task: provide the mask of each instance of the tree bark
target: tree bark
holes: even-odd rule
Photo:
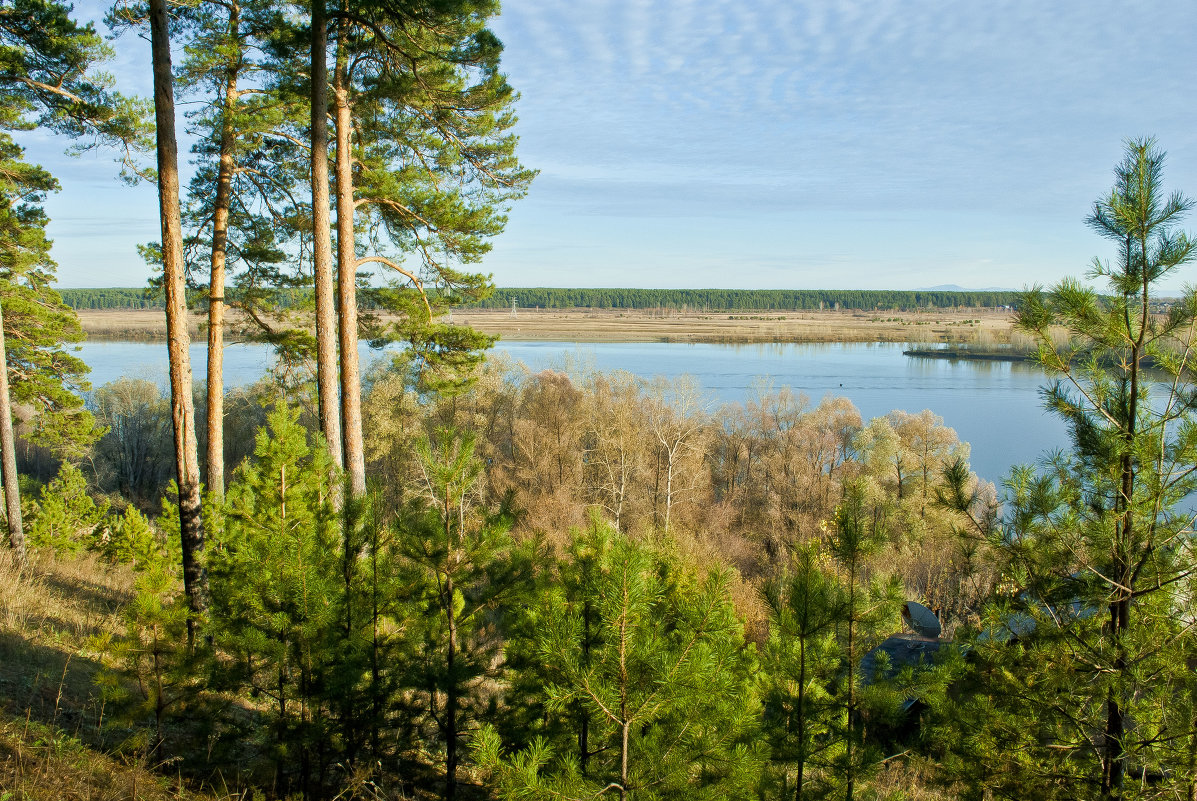
[[[9,537],[9,541],[19,563],[24,564],[27,558],[26,545],[20,508],[19,485],[15,454],[15,439],[12,420],[11,399],[8,378],[6,348],[3,330],[3,314],[0,308],[0,455]]]
[[[311,57],[311,174],[313,233],[313,265],[316,314],[317,364],[317,386],[321,429],[334,465],[343,467],[337,370],[337,319],[334,293],[328,165],[328,141],[327,18],[324,0],[312,0]]]
[[[207,577],[203,563],[204,537],[201,509],[198,456],[186,310],[177,146],[168,17],[165,0],[150,0],[149,9],[153,71],[164,287],[165,291],[172,420],[174,430],[184,588],[191,614],[188,621],[188,642],[194,643],[196,620],[206,607]]]
[[[361,393],[358,351],[358,314],[356,296],[356,274],[357,262],[354,231],[354,195],[351,153],[352,127],[352,112],[349,99],[348,55],[344,35],[339,38],[333,81],[335,112],[336,149],[335,162],[337,226],[338,313],[340,340],[340,365],[341,417],[344,459],[352,497],[365,495],[365,467],[361,409]]]
[[[223,497],[225,488],[224,467],[223,418],[224,413],[223,352],[224,299],[228,228],[231,202],[231,185],[234,168],[235,133],[232,118],[239,95],[237,87],[240,59],[239,50],[226,67],[225,97],[222,113],[218,170],[213,215],[213,229],[210,276],[207,366],[207,424],[206,481],[208,492],[218,499]],[[233,42],[239,41],[240,6],[234,2],[229,8],[228,35]]]

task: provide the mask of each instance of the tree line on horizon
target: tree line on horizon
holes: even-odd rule
[[[808,311],[815,310],[881,310],[914,311],[927,308],[984,308],[1015,307],[1021,292],[952,291],[761,289],[652,289],[630,288],[528,288],[498,287],[486,298],[473,304],[483,308],[510,308],[513,302],[520,308],[682,309],[691,311],[778,310]]]
[[[697,311],[753,311],[868,310],[915,311],[928,308],[1015,308],[1022,293],[987,291],[812,290],[681,289],[497,287],[487,297],[461,303],[463,308],[510,309],[514,303],[517,308],[671,309]],[[59,290],[66,305],[74,309],[121,309],[164,308],[164,297],[160,291],[140,288],[66,288]],[[272,291],[272,302],[287,308],[300,308],[311,305],[311,290],[300,288],[277,288]],[[382,308],[367,287],[363,288],[362,307]],[[191,289],[187,295],[192,306],[203,303],[206,296],[202,289]],[[236,302],[237,289],[233,287],[228,290],[229,302]]]

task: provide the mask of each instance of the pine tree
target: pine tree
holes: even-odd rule
[[[227,277],[239,266],[264,276],[241,274],[239,306],[251,307],[260,302],[259,293],[251,290],[263,280],[282,283],[276,265],[284,259],[281,240],[289,238],[290,226],[280,224],[292,213],[287,200],[297,172],[296,158],[279,156],[285,125],[292,110],[278,87],[277,65],[262,55],[285,27],[277,9],[242,0],[221,0],[187,9],[188,37],[185,59],[179,69],[180,92],[205,104],[191,115],[198,169],[192,180],[184,222],[195,233],[185,241],[192,273],[207,273],[208,324],[205,486],[217,499],[224,494],[224,399],[223,354],[227,307],[226,286],[235,283]]]
[[[190,612],[178,589],[177,566],[159,555],[143,564],[134,588],[135,594],[131,603],[122,610],[123,631],[116,635],[106,632],[95,645],[108,658],[110,666],[97,677],[104,700],[115,703],[117,712],[111,716],[137,726],[148,716],[153,719],[153,731],[145,749],[161,761],[168,756],[162,752],[166,722],[181,714],[188,704],[200,695],[202,686],[198,654],[186,645],[187,622]]]
[[[0,210],[0,235],[3,246],[0,258],[8,371],[13,377],[10,388],[11,399],[20,404],[34,403],[45,418],[33,420],[42,443],[69,445],[76,439],[85,447],[89,440],[85,433],[70,429],[92,428],[90,415],[83,411],[76,391],[86,388],[87,366],[64,349],[63,345],[84,339],[76,317],[52,287],[56,265],[50,257],[50,243],[44,231],[48,220],[40,206],[47,192],[57,190],[58,184],[48,173],[23,161],[20,148],[6,134],[0,144],[4,205]]]
[[[342,584],[341,539],[327,454],[320,442],[312,443],[297,421],[297,411],[280,404],[268,417],[268,427],[259,432],[254,457],[238,468],[222,511],[223,529],[211,555],[211,631],[216,647],[231,657],[227,681],[273,702],[265,745],[277,766],[276,791],[312,793],[335,750],[330,744],[335,700],[327,690],[339,659]]]
[[[127,173],[137,170],[132,158],[145,137],[142,106],[111,91],[105,79],[88,71],[111,52],[91,27],[71,20],[69,7],[49,0],[15,0],[0,9],[0,271],[0,364],[0,450],[10,542],[22,559],[24,552],[12,422],[11,401],[34,401],[44,413],[37,433],[52,444],[67,445],[73,440],[86,445],[94,436],[88,415],[79,413],[81,404],[70,389],[83,387],[84,364],[56,347],[62,342],[83,339],[76,318],[50,286],[54,270],[45,233],[46,217],[40,206],[46,192],[58,188],[50,174],[23,161],[22,151],[9,132],[42,126],[74,138],[87,137],[91,140],[79,150],[100,144],[118,144]]]
[[[214,41],[198,41],[191,51],[214,55],[224,62],[215,70],[223,81],[223,96],[219,105],[215,187],[212,203],[212,227],[209,274],[210,282],[208,295],[207,414],[206,483],[209,491],[219,499],[224,493],[224,444],[223,429],[224,407],[223,355],[225,274],[228,254],[229,220],[232,203],[232,185],[236,161],[238,102],[241,96],[239,85],[245,60],[245,43],[241,26],[241,4],[234,0],[223,7],[226,13],[224,36],[213,37]]]
[[[759,753],[754,743],[758,707],[751,676],[756,662],[727,596],[726,577],[718,572],[701,577],[664,551],[636,543],[605,528],[597,528],[586,548],[595,554],[597,569],[578,573],[579,584],[565,586],[550,601],[537,647],[552,683],[544,688],[549,714],[559,718],[555,728],[571,733],[556,743],[539,737],[526,749],[503,758],[498,733],[486,729],[477,744],[478,761],[490,771],[500,798],[589,798],[606,792],[622,799],[723,799],[749,796],[758,777]]]
[[[56,447],[62,454],[75,454],[96,438],[97,432],[91,414],[82,408],[82,400],[73,390],[86,389],[86,364],[63,349],[64,342],[78,342],[84,337],[74,312],[65,306],[52,286],[55,268],[45,230],[48,220],[40,205],[46,192],[57,188],[57,184],[47,172],[22,160],[22,150],[7,133],[0,132],[0,365],[0,445],[10,543],[22,559],[25,553],[18,487],[12,402],[31,405],[35,411],[30,439]]]
[[[98,549],[106,558],[115,563],[130,564],[136,568],[145,569],[162,561],[167,552],[149,521],[134,506],[128,505],[120,516],[109,521],[108,528],[98,545]]]
[[[1169,788],[1186,792],[1188,757],[1178,758],[1194,740],[1193,720],[1180,713],[1192,682],[1186,628],[1194,618],[1190,585],[1194,570],[1191,515],[1179,508],[1197,488],[1193,466],[1197,458],[1197,399],[1190,382],[1197,295],[1191,289],[1165,307],[1157,297],[1159,283],[1194,258],[1194,242],[1176,226],[1194,203],[1179,193],[1165,194],[1162,184],[1164,154],[1151,139],[1129,141],[1110,193],[1096,202],[1087,224],[1118,247],[1115,261],[1095,260],[1089,276],[1108,282],[1105,296],[1069,278],[1046,292],[1036,288],[1024,296],[1017,323],[1039,342],[1038,360],[1055,379],[1044,392],[1046,404],[1069,425],[1072,446],[1040,470],[1020,469],[1008,480],[1010,499],[1004,529],[994,543],[1002,561],[1006,594],[994,607],[978,652],[987,691],[998,703],[990,725],[1021,746],[1021,751],[1000,752],[997,783],[1006,789],[1016,777],[1027,797],[1100,798],[1154,797]],[[1058,326],[1070,333],[1066,345],[1052,339]]]
[[[376,300],[393,301],[403,320],[389,332],[375,331],[372,339],[402,337],[419,347],[427,363],[490,343],[491,339],[432,325],[434,315],[465,298],[481,298],[489,289],[489,277],[465,272],[460,266],[477,262],[489,249],[489,239],[503,230],[506,204],[523,195],[534,174],[521,166],[515,155],[513,92],[498,68],[502,45],[484,25],[498,8],[491,0],[455,0],[451,3],[418,7],[397,3],[343,4],[336,14],[336,46],[331,83],[336,142],[335,164],[341,424],[345,465],[353,495],[365,491],[357,343],[359,336],[357,292],[360,268],[381,264],[409,290],[378,293]],[[314,68],[313,98],[319,94]]]
[[[868,560],[885,542],[888,534],[884,518],[870,502],[863,483],[850,483],[844,487],[844,498],[836,511],[834,532],[830,538],[829,549],[844,587],[843,609],[838,634],[845,669],[836,682],[836,718],[831,727],[839,747],[830,760],[834,773],[842,785],[846,801],[853,801],[859,780],[879,761],[874,745],[865,741],[864,728],[866,715],[880,713],[884,707],[885,689],[878,681],[879,676],[868,675],[863,668],[863,656],[897,627],[897,609],[902,601],[897,576],[870,575]]]
[[[444,748],[445,799],[451,801],[457,794],[462,739],[476,726],[488,704],[486,681],[498,678],[502,640],[495,630],[493,615],[516,599],[529,579],[528,562],[516,547],[509,531],[511,520],[505,512],[489,516],[479,507],[477,491],[483,464],[475,457],[473,437],[441,430],[434,439],[425,442],[421,450],[424,479],[424,502],[406,516],[396,537],[399,585],[413,616],[414,634],[420,642],[410,690],[428,693],[427,716]]]
[[[821,795],[831,784],[822,773],[829,768],[837,740],[832,735],[830,721],[836,707],[835,680],[844,660],[836,635],[847,608],[845,590],[813,546],[804,546],[795,551],[788,571],[766,589],[771,624],[763,661],[763,672],[766,678],[765,709],[765,729],[772,745],[772,760],[782,768],[782,798],[790,788],[796,801]]]
[[[27,532],[29,544],[34,547],[48,548],[60,553],[78,553],[84,550],[102,550],[105,520],[108,510],[108,502],[102,499],[98,505],[88,491],[87,481],[81,470],[71,462],[64,462],[57,476],[44,487],[37,499],[30,499],[26,516],[29,522]]]

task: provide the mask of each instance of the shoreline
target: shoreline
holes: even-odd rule
[[[514,314],[509,310],[457,309],[446,321],[470,326],[508,341],[635,342],[669,342],[715,344],[877,342],[998,345],[1010,342],[1011,312],[988,309],[927,310],[915,312],[873,311],[763,311],[687,312],[662,309],[612,310],[580,309],[517,309]],[[88,339],[96,341],[166,341],[163,310],[78,310],[78,316]],[[203,338],[204,315],[191,313],[188,325],[193,341]],[[228,334],[242,327],[234,320]]]

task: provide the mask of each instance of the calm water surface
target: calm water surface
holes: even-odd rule
[[[1045,379],[1041,371],[1027,364],[917,359],[903,356],[904,345],[886,343],[725,345],[661,343],[500,342],[494,349],[533,368],[625,370],[643,377],[693,375],[706,392],[712,409],[724,402],[745,401],[764,380],[778,388],[787,385],[817,402],[827,395],[843,395],[853,402],[866,420],[899,409],[915,412],[930,408],[972,446],[972,468],[984,477],[998,482],[1014,464],[1035,462],[1048,451],[1067,447],[1066,433],[1061,421],[1044,413],[1038,391]],[[92,367],[91,381],[95,387],[122,376],[144,378],[167,385],[166,346],[160,343],[84,342],[79,355]],[[226,385],[239,387],[260,378],[272,363],[269,349],[261,344],[230,345],[225,354]],[[190,352],[197,376],[202,375],[206,346],[194,345]],[[362,346],[363,359],[379,359],[381,355]]]

